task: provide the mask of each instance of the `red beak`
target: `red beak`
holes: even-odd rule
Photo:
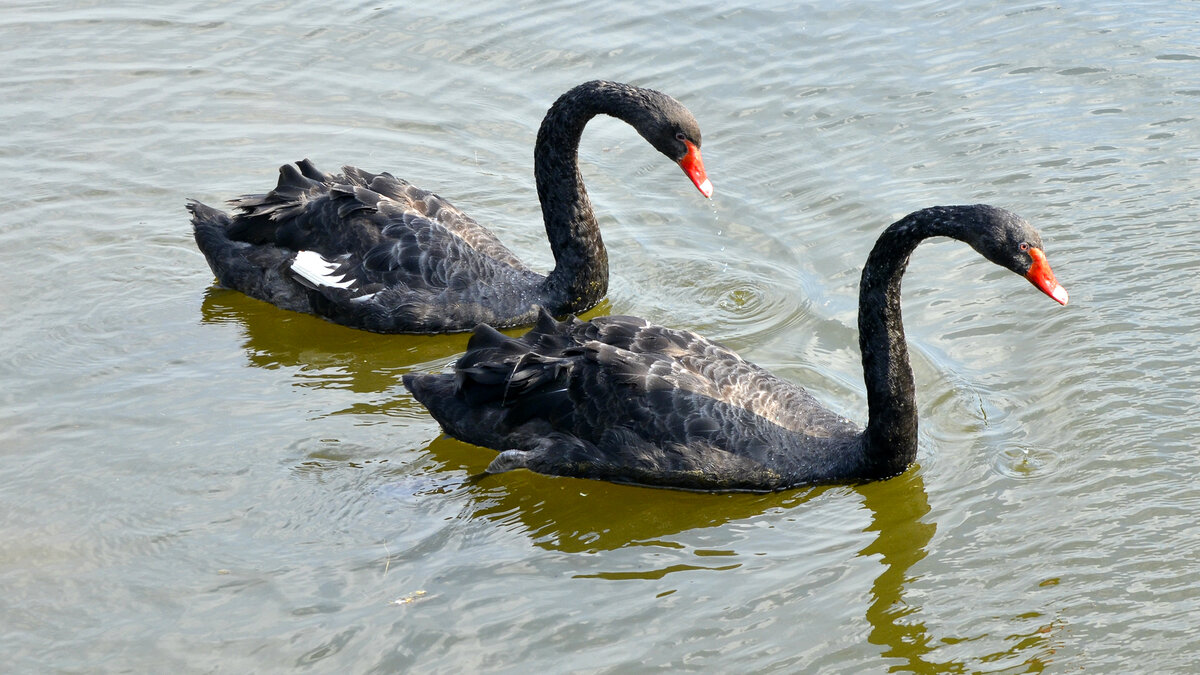
[[[701,193],[707,198],[711,198],[713,191],[713,186],[706,174],[701,157],[700,149],[689,141],[684,141],[688,150],[687,154],[678,162],[681,167]]]
[[[1068,293],[1057,281],[1053,272],[1050,267],[1042,250],[1037,248],[1031,248],[1029,252],[1033,260],[1033,264],[1025,276],[1031,283],[1058,302],[1063,305],[1068,304]]]

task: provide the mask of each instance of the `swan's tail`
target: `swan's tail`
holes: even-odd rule
[[[223,271],[229,269],[235,243],[227,235],[232,222],[230,216],[226,213],[195,200],[189,200],[185,206],[191,215],[194,238],[199,249],[204,255],[211,269],[222,285],[232,287],[223,277]]]
[[[235,221],[226,213],[193,200],[185,206],[191,214],[195,240],[220,285],[289,310],[311,313],[312,309],[307,290],[293,280],[288,272],[288,264],[292,256],[291,251],[271,245],[258,245],[236,240],[230,236]]]
[[[460,428],[466,426],[472,416],[472,411],[463,399],[457,395],[457,387],[454,374],[406,373],[402,378],[403,384],[449,435],[465,440],[459,433]]]
[[[497,405],[471,405],[459,392],[455,374],[424,374],[411,373],[403,375],[403,383],[419,402],[423,404],[448,435],[465,442],[501,450],[480,477],[521,468],[537,469],[537,463],[542,455],[554,457],[562,453],[561,442],[570,441],[557,434],[534,442],[533,451],[518,449],[504,449],[509,441],[505,408]]]
[[[433,412],[433,408],[439,407],[439,401],[454,397],[455,391],[454,376],[449,374],[413,373],[408,373],[402,376],[403,384],[413,395],[416,400]]]

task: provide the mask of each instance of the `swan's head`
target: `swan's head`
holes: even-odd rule
[[[680,166],[699,191],[707,198],[712,198],[713,186],[706,173],[701,156],[701,134],[698,123],[688,109],[672,97],[653,90],[644,90],[648,95],[648,100],[631,123],[646,140],[658,150]]]
[[[1040,235],[1027,221],[1010,211],[986,205],[948,208],[963,211],[955,218],[963,227],[963,239],[989,260],[1026,278],[1036,287],[1064,306],[1068,301],[1068,293],[1057,281],[1046,257]]]

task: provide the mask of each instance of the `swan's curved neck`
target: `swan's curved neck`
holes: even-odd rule
[[[606,114],[633,123],[639,97],[637,88],[608,82],[593,82],[573,88],[558,99],[549,110],[539,130],[535,147],[535,178],[546,230],[555,261],[555,267],[546,280],[545,289],[551,300],[562,306],[551,309],[557,313],[584,311],[599,302],[608,291],[608,260],[597,222],[578,167],[578,148],[584,127],[591,118],[599,114]]]
[[[863,435],[864,457],[867,463],[866,471],[879,478],[899,474],[916,459],[918,423],[914,384],[901,315],[901,279],[913,251],[922,240],[934,236],[946,236],[961,239],[960,226],[942,209],[928,209],[910,215],[888,227],[876,242],[864,267],[860,284],[859,317],[859,337],[868,402],[869,420]]]

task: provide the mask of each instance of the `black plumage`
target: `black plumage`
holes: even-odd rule
[[[608,290],[608,258],[576,161],[583,126],[595,115],[607,114],[628,122],[658,150],[679,164],[707,197],[712,192],[699,155],[700,132],[694,117],[676,99],[656,91],[613,82],[593,81],[572,88],[553,104],[540,127],[535,148],[535,179],[556,268],[545,276],[529,269],[487,229],[439,196],[386,173],[376,174],[348,166],[338,175],[323,173],[307,160],[281,167],[278,184],[270,193],[233,199],[234,216],[192,200],[189,204],[196,241],[221,285],[289,310],[312,313],[349,326],[380,332],[436,333],[469,330],[480,322],[509,327],[532,323],[539,305],[559,315],[585,311],[600,301]]]
[[[656,326],[640,318],[618,316],[558,322],[545,311],[527,334],[511,339],[487,326],[478,327],[452,374],[407,374],[403,382],[452,437],[501,451],[488,468],[493,473],[521,467],[548,474],[697,490],[774,490],[808,484],[884,479],[902,472],[916,457],[917,418],[912,379],[900,311],[900,281],[912,251],[925,237],[946,236],[965,241],[990,260],[1030,279],[1042,290],[1065,305],[1067,296],[1046,264],[1039,233],[1013,213],[985,205],[929,208],[913,213],[886,229],[870,254],[860,284],[859,330],[869,411],[866,429],[822,407],[808,392],[741,358],[728,348],[689,331]]]

